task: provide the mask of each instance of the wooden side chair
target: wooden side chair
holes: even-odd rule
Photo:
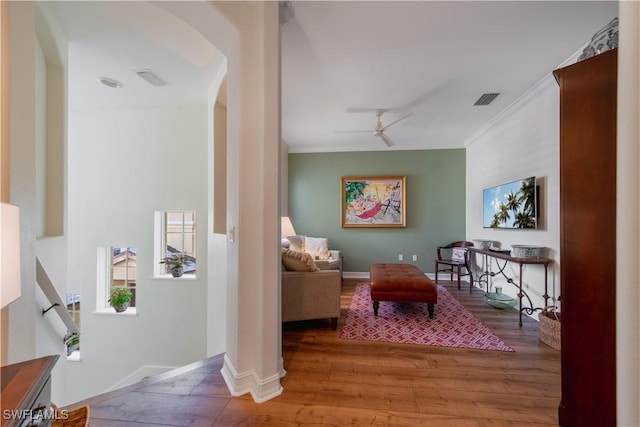
[[[460,286],[461,277],[465,276],[469,276],[470,292],[472,291],[473,279],[469,265],[469,256],[467,248],[474,245],[468,241],[455,241],[445,246],[439,246],[437,249],[437,259],[435,259],[435,282],[438,283],[438,272],[449,272],[451,282],[453,279],[453,273],[456,272],[458,290]]]
[[[85,405],[70,409],[63,413],[56,405],[52,403],[51,406],[57,416],[52,419],[51,424],[52,427],[85,427],[89,426],[90,413],[90,409],[88,405]]]

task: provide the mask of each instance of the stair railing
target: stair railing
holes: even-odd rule
[[[51,305],[49,308],[41,310],[43,317],[49,310],[54,309],[67,328],[67,334],[62,340],[67,344],[72,337],[79,337],[80,331],[67,309],[67,304],[63,302],[55,287],[38,258],[36,256],[36,281]]]

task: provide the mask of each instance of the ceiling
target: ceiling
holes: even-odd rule
[[[462,148],[466,140],[584,46],[594,34],[617,15],[617,2],[472,1],[346,2],[322,2],[301,1],[292,3],[295,16],[282,27],[282,137],[292,152]],[[393,125],[384,134],[396,144],[391,149],[372,133],[376,123],[375,109],[398,109],[382,114],[383,126],[411,112],[410,117]],[[482,93],[501,93],[489,106],[473,106]],[[335,133],[344,130],[372,130],[368,133]],[[364,112],[347,112],[364,108]]]
[[[466,140],[583,47],[595,33],[617,15],[617,2],[573,1],[500,1],[496,2],[420,1],[298,1],[292,3],[294,16],[282,25],[282,138],[292,152],[357,151],[452,148],[463,147]],[[52,27],[59,27],[69,41],[69,106],[73,109],[134,107],[160,105],[205,104],[209,86],[223,57],[203,36],[162,8],[163,2],[123,1],[54,1],[40,3]],[[376,109],[390,110],[381,115],[383,126],[410,113],[409,117],[393,125],[384,134],[395,143],[391,149],[373,135]],[[167,86],[155,87],[140,79],[132,70],[149,68],[167,82]],[[489,106],[472,106],[482,93],[501,93]],[[112,89],[97,83],[101,75],[122,82],[122,88]],[[367,133],[335,133],[352,130],[371,130]],[[362,109],[366,112],[352,113],[350,109]]]
[[[224,57],[208,40],[190,26],[167,12],[158,4],[142,1],[50,1],[39,3],[52,28],[59,27],[69,42],[69,105],[71,109],[147,107],[153,106],[206,104],[208,100],[208,89]],[[133,70],[150,69],[167,84],[156,88],[138,77]],[[113,89],[98,83],[98,77],[108,77],[122,83],[122,88]],[[46,55],[47,46],[43,46]]]

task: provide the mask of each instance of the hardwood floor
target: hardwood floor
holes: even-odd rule
[[[557,425],[557,410],[560,399],[560,353],[538,341],[538,323],[527,317],[519,328],[517,310],[495,310],[482,302],[482,291],[476,290],[470,295],[467,286],[459,292],[454,284],[443,283],[455,297],[513,348],[515,352],[488,351],[402,344],[381,343],[339,339],[340,329],[357,280],[344,280],[342,300],[342,315],[336,331],[332,330],[328,321],[295,322],[286,324],[283,330],[283,357],[287,374],[282,380],[284,391],[281,396],[262,404],[254,403],[250,396],[231,398],[221,377],[222,357],[218,356],[182,369],[183,371],[145,380],[139,384],[88,400],[91,407],[91,423],[92,427],[181,425],[188,426],[450,426],[535,426],[539,427]]]

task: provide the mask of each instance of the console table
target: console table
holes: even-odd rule
[[[485,271],[475,280],[479,283],[487,283],[487,292],[489,292],[489,277],[493,277],[500,274],[506,279],[508,283],[515,285],[518,289],[519,309],[519,326],[522,326],[522,311],[531,314],[537,310],[542,310],[545,308],[534,308],[531,300],[527,293],[523,290],[522,283],[523,265],[544,265],[544,293],[545,307],[547,306],[549,297],[548,292],[548,267],[553,261],[552,259],[540,257],[514,257],[505,252],[492,250],[486,250],[470,247],[468,249],[470,253],[480,254],[485,257]],[[519,274],[517,282],[506,274],[504,271],[508,263],[515,263],[519,265]],[[490,258],[494,259],[499,271],[492,271]],[[523,308],[523,298],[527,299],[529,305]],[[504,262],[500,266],[500,261]]]
[[[4,427],[14,426],[49,425],[49,421],[42,414],[50,410],[51,398],[51,387],[50,374],[58,359],[59,355],[51,355],[11,365],[3,366],[1,370],[1,386],[2,402],[1,406],[2,412],[0,425]]]

